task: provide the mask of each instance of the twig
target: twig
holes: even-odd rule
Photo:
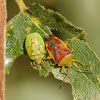
[[[24,4],[23,0],[16,0],[17,4],[19,5],[20,11],[24,11],[26,8],[25,4]]]
[[[5,20],[6,22],[5,17],[6,19],[5,15],[6,11],[5,12],[5,7],[6,3],[5,5],[5,0],[0,0],[0,100],[4,100],[4,72],[5,74],[4,67],[4,34],[5,30],[4,32],[5,28]]]

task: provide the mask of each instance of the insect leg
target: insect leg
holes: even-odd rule
[[[67,47],[71,49],[71,53],[73,53],[73,49],[69,46],[68,41],[67,39],[65,42],[65,43],[67,46]]]
[[[69,75],[70,67],[68,67],[68,73],[63,73],[66,75],[63,80],[64,81],[65,81],[66,77],[69,79],[70,78]],[[62,82],[60,86],[59,87],[60,90],[63,84],[65,82]],[[63,66],[62,65],[62,67],[63,67]],[[64,67],[65,67],[65,66],[64,65]],[[67,67],[67,66],[66,65],[66,67]]]
[[[84,69],[79,68],[74,65],[71,65],[74,67],[80,70],[81,70],[82,73],[86,73],[87,71],[90,72],[91,75],[93,71],[92,70]],[[80,72],[79,70],[78,72]]]
[[[44,65],[44,61],[42,62],[41,63],[41,64],[45,70],[49,73],[49,72]]]
[[[65,66],[64,67],[63,65],[61,70],[63,71]]]
[[[66,39],[65,43],[70,49],[70,47],[68,43],[68,39],[67,41]]]
[[[89,66],[84,64],[83,64],[75,59],[70,60],[73,62],[76,62],[82,65],[83,66]]]
[[[33,62],[32,65],[27,66],[30,67],[36,67],[37,65],[38,69],[37,69],[38,71],[40,67],[38,63],[37,62]]]
[[[68,78],[69,80],[70,76],[69,78],[70,67],[68,67],[68,73],[65,73],[65,74]],[[67,67],[67,66],[66,65],[66,67]]]

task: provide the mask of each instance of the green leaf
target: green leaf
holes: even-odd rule
[[[88,44],[81,40],[82,41],[78,40],[74,40],[76,41],[69,40],[69,44],[73,50],[73,57],[82,63],[88,65],[87,67],[83,67],[82,65],[76,64],[75,65],[80,68],[85,69],[86,69],[90,70],[83,73],[82,72],[81,70],[77,70],[80,72],[78,72],[74,69],[74,65],[73,67],[73,69],[72,67],[69,74],[70,78],[70,82],[72,86],[73,90],[74,98],[76,98],[76,100],[100,100],[100,84],[99,86],[100,82],[100,61],[95,54],[90,48],[88,45]]]
[[[63,81],[66,82],[70,83],[72,86],[73,93],[74,99],[75,100],[100,100],[100,61],[95,54],[90,48],[87,43],[82,40],[78,40],[78,39],[76,40],[68,40],[69,45],[73,50],[73,58],[77,59],[79,61],[84,64],[89,65],[87,66],[86,67],[81,65],[81,64],[73,62],[72,67],[71,66],[68,70],[68,68],[64,68],[64,72],[68,74],[68,76],[66,76],[62,73],[61,72],[61,68],[57,68],[53,67],[52,70],[52,72],[55,78]],[[83,71],[85,70],[87,69],[87,71]],[[79,70],[82,69],[84,70]]]
[[[18,56],[26,54],[25,52],[26,52],[24,44],[26,35],[30,33],[36,32],[40,34],[44,40],[47,35],[47,34],[51,34],[51,32],[49,28],[50,27],[51,29],[51,25],[53,29],[56,29],[55,27],[57,26],[58,27],[56,28],[60,30],[60,27],[62,30],[64,27],[68,27],[64,29],[64,30],[68,32],[69,30],[72,34],[74,32],[79,34],[80,33],[82,37],[82,34],[83,30],[79,28],[76,27],[66,20],[65,19],[63,16],[58,13],[54,14],[54,11],[48,10],[47,9],[47,13],[44,13],[43,19],[50,18],[48,19],[52,22],[51,23],[47,23],[47,26],[45,26],[46,24],[42,22],[41,24],[41,19],[37,19],[37,17],[34,17],[29,13],[28,9],[25,11],[20,13],[9,21],[7,24],[7,30],[6,45],[7,49],[6,47],[5,60],[5,69],[6,73],[9,73],[10,69],[12,66],[15,60]],[[41,5],[33,4],[34,5],[29,8],[30,11],[31,7],[32,7],[33,10],[33,7],[35,11],[39,10],[40,14],[42,14],[44,10],[42,6]],[[49,15],[49,17],[46,16]],[[36,11],[35,13],[37,13]],[[35,16],[35,14],[33,15]],[[40,18],[42,18],[41,16]]]
[[[75,39],[77,40],[68,40],[69,45],[72,50],[73,50],[73,58],[76,59],[83,64],[89,65],[87,66],[83,66],[80,64],[76,62],[77,63],[73,62],[72,63],[72,67],[65,67],[63,71],[61,71],[61,67],[55,66],[51,66],[51,71],[47,69],[50,68],[50,66],[46,65],[45,65],[47,70],[53,74],[55,78],[64,82],[69,83],[72,85],[73,95],[75,100],[99,100],[100,98],[100,61],[95,54],[90,48],[87,43],[82,40]],[[41,66],[42,68],[38,70],[41,72],[43,70],[43,66]],[[40,74],[42,75],[43,77],[44,72]],[[45,68],[44,70],[46,71]],[[50,63],[49,61],[48,63]],[[66,75],[67,73],[67,77]]]
[[[50,62],[48,61],[43,61],[43,65],[34,66],[36,65],[34,65],[32,60],[30,60],[30,63],[32,67],[33,65],[33,69],[39,70],[39,74],[42,76],[46,77],[49,76],[50,71],[51,73],[52,67],[51,65],[50,67]]]
[[[42,62],[43,64],[38,65],[34,65],[34,61],[30,60],[31,65],[34,69],[39,70],[39,74],[42,76],[46,77],[51,73],[53,74],[55,78],[64,82],[67,82],[71,84],[73,89],[73,95],[75,100],[100,100],[100,61],[95,54],[90,48],[86,42],[82,40],[77,39],[75,40],[68,40],[69,45],[71,50],[73,51],[73,58],[84,64],[89,65],[87,66],[82,66],[82,65],[78,63],[72,62],[72,67],[65,67],[63,71],[62,72],[61,67],[56,66],[58,65],[53,65],[55,62],[53,60],[49,60],[43,59]],[[42,6],[34,4],[27,10],[28,11],[21,12],[16,16],[10,20],[7,24],[6,41],[5,60],[5,69],[6,73],[9,73],[12,66],[16,58],[20,56],[21,55],[28,54],[26,53],[25,44],[25,39],[28,33],[29,34],[35,32],[39,33],[43,39],[44,41],[47,34],[51,34],[50,28],[51,29],[56,29],[60,31],[69,32],[76,34],[80,34],[84,31],[79,28],[78,28],[71,24],[63,17],[59,14],[53,11],[49,10],[43,11],[45,10]],[[46,59],[48,54],[46,53],[45,56]],[[39,12],[41,16],[39,17],[38,11]],[[49,18],[49,22],[47,21]],[[34,18],[33,16],[34,14]]]
[[[21,55],[24,55],[25,48],[24,47],[24,42],[27,31],[26,29],[31,25],[31,22],[27,16],[23,13],[22,13],[20,14],[19,14],[10,21],[9,22],[7,25],[6,40],[6,44],[5,59],[5,69],[6,73],[9,73],[9,71],[13,64],[16,58]]]
[[[30,8],[25,11],[29,12],[27,13],[34,17],[38,18],[38,20],[40,20],[42,24],[46,25],[47,26],[51,29],[53,30],[60,31],[60,33],[71,33],[79,36],[80,37],[84,37],[86,34],[82,28],[77,27],[67,20],[60,14],[59,13],[49,9],[44,8],[44,7],[39,4],[33,3],[35,4],[31,4],[31,6],[29,7]]]
[[[6,43],[5,59],[5,72],[8,73],[9,73],[10,70],[16,58],[20,56],[21,55],[22,55],[26,54],[25,43],[24,44],[25,40],[27,34],[36,32],[40,34],[43,39],[45,39],[45,35],[47,34],[51,34],[51,33],[50,29],[42,24],[39,24],[39,25],[27,15],[28,14],[23,12],[19,14],[9,21],[7,24],[6,41],[5,39]]]

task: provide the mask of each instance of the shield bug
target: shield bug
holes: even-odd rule
[[[31,59],[37,61],[37,60],[41,60],[44,56],[44,42],[41,36],[37,33],[33,33],[29,34],[26,38],[25,44],[26,50],[30,58]]]
[[[46,47],[49,54],[52,59],[56,62],[58,66],[62,66],[62,71],[66,65],[67,66],[71,67],[72,65],[70,63],[71,61],[80,63],[82,66],[88,66],[84,64],[83,64],[78,61],[74,59],[72,59],[73,54],[72,53],[69,49],[68,46],[69,45],[65,43],[61,40],[55,36],[50,36],[50,38],[46,41],[45,42]]]
[[[45,52],[44,47],[45,47],[44,42],[42,38],[39,34],[35,32],[36,33],[31,33],[27,35],[25,43],[26,50],[30,58],[30,59],[35,61],[35,65],[38,66],[38,64],[41,64],[45,69],[47,71],[44,65],[42,60],[44,57],[44,50]]]

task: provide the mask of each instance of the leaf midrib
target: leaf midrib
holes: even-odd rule
[[[49,34],[45,32],[38,24],[39,23],[36,23],[33,19],[29,17],[28,13],[25,11],[24,12],[28,17],[34,24],[34,25],[40,29],[45,35],[46,36]],[[46,27],[49,29],[49,27],[47,25]],[[34,16],[34,18],[35,18],[35,17]]]

